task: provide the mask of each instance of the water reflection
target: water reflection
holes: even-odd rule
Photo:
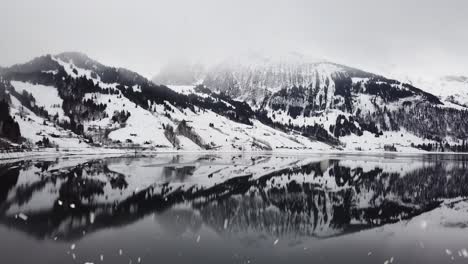
[[[244,239],[248,237],[282,237],[292,240],[307,237],[323,238],[337,236],[407,219],[436,208],[444,199],[468,196],[467,160],[463,158],[444,160],[436,158],[420,157],[410,160],[388,160],[384,163],[377,159],[328,157],[234,156],[229,157],[210,155],[200,157],[168,156],[132,159],[114,158],[89,160],[23,161],[0,165],[0,223],[39,239],[75,240],[102,229],[127,225],[157,213],[157,222],[170,234],[181,234],[189,230],[195,232],[204,224],[223,236]]]

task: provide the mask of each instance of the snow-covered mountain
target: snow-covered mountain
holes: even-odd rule
[[[272,57],[252,56],[229,59],[207,69],[202,84],[214,92],[225,94],[237,100],[247,102],[257,113],[258,119],[264,117],[272,121],[271,125],[286,126],[291,129],[304,131],[308,134],[313,134],[321,140],[331,140],[326,136],[331,135],[355,149],[367,148],[369,144],[382,147],[382,143],[405,145],[409,142],[423,145],[431,142],[416,139],[427,139],[450,144],[463,144],[468,128],[464,117],[467,108],[458,104],[454,104],[454,100],[440,97],[431,93],[423,86],[414,86],[410,84],[350,67],[322,60],[312,59],[296,54],[290,54],[286,56]],[[385,140],[373,139],[382,136]],[[306,129],[316,125],[315,129]],[[325,133],[316,126],[323,128]]]
[[[124,69],[105,66],[81,53],[63,53],[55,56],[50,55],[39,57],[27,63],[12,66],[2,73],[4,84],[1,90],[5,91],[10,110],[10,115],[19,125],[21,135],[25,140],[2,137],[11,143],[25,143],[29,146],[55,146],[63,148],[84,148],[92,146],[121,147],[133,147],[138,146],[170,151],[175,150],[218,150],[227,151],[296,149],[331,150],[328,144],[307,138],[298,132],[277,130],[262,123],[255,118],[255,114],[247,104],[233,100],[228,97],[203,91],[187,95],[178,93],[165,86],[155,84],[135,72]]]
[[[271,59],[258,57],[246,61],[236,60],[222,63],[193,77],[198,85],[159,85],[130,70],[106,66],[80,53],[70,52],[39,57],[27,63],[4,68],[0,75],[0,95],[3,113],[0,117],[0,137],[4,145],[20,145],[27,148],[38,146],[68,149],[98,147],[129,148],[141,147],[169,151],[179,150],[244,151],[297,150],[320,151],[338,150],[393,151],[413,151],[417,148],[426,150],[457,151],[465,149],[468,125],[466,108],[444,102],[437,97],[411,85],[353,68],[324,61],[306,59],[296,55]]]
[[[442,100],[446,102],[453,103],[455,108],[456,104],[457,105],[465,108],[468,107],[468,77],[464,76],[442,76],[442,77],[430,79],[426,79],[418,78],[410,81],[415,85],[422,87],[427,91],[437,96]]]

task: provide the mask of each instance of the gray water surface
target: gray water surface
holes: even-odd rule
[[[376,156],[340,155],[173,155],[167,154],[154,157],[122,158],[77,157],[66,159],[17,161],[0,163],[0,263],[255,263],[468,263],[468,203],[465,199],[468,195],[468,157],[461,155]]]

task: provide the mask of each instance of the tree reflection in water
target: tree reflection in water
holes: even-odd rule
[[[70,162],[56,161],[24,161],[0,165],[0,220],[2,224],[23,231],[32,236],[41,239],[57,237],[62,240],[74,240],[100,229],[127,225],[154,213],[159,214],[158,222],[175,235],[187,229],[196,230],[202,225],[209,226],[224,236],[240,236],[249,233],[278,237],[324,237],[337,236],[407,219],[437,207],[443,199],[466,196],[468,192],[467,160],[463,159],[446,161],[435,158],[418,160],[410,167],[411,159],[388,167],[360,160],[350,162],[342,158],[326,158],[310,160],[298,157],[290,162],[281,163],[282,158],[270,156],[251,157],[238,164],[234,158],[206,156],[187,162],[174,158],[154,164],[153,159],[139,159],[138,169],[153,168],[152,172],[130,171],[116,171],[114,165],[130,166],[133,161],[125,159],[102,159]],[[28,221],[18,221],[18,213],[28,215]],[[150,178],[141,185],[142,177]],[[203,180],[198,182],[194,178]]]

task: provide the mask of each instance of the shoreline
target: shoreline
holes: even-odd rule
[[[139,156],[163,154],[228,154],[265,155],[340,155],[363,156],[402,156],[441,155],[460,155],[458,156],[468,155],[468,152],[439,152],[413,151],[408,151],[398,152],[374,150],[368,151],[338,150],[292,150],[254,151],[229,151],[207,150],[200,151],[190,150],[163,150],[159,149],[153,150],[143,150],[135,151],[135,149],[93,148],[85,148],[73,151],[57,151],[54,149],[45,149],[34,151],[22,151],[16,152],[0,153],[0,160],[30,159],[34,157],[46,158],[59,157],[88,156],[95,156],[99,155],[124,157],[140,155]]]

